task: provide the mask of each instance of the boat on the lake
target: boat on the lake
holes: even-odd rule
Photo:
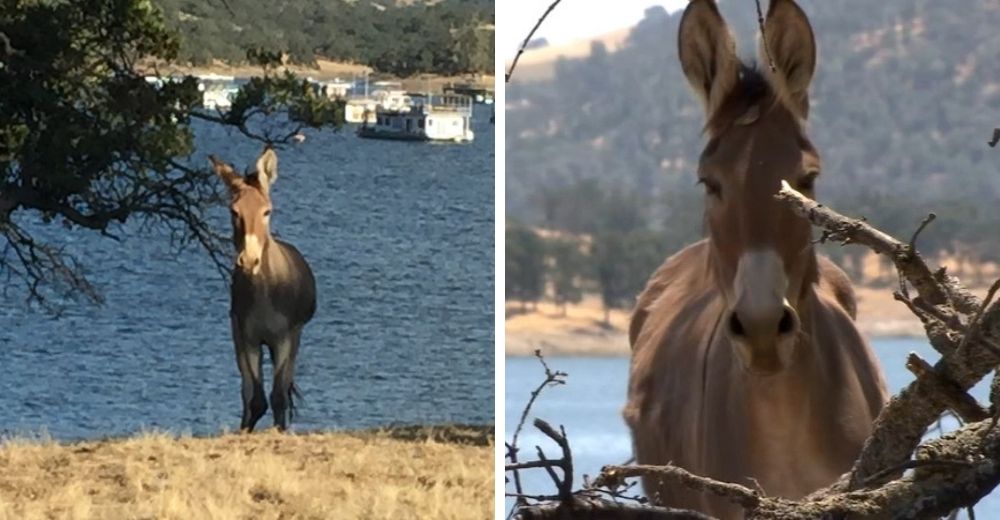
[[[198,89],[202,94],[202,105],[204,109],[213,110],[226,111],[230,109],[232,105],[232,101],[239,89],[235,82],[235,77],[214,74],[198,75]]]
[[[474,133],[471,128],[472,98],[461,95],[425,95],[407,94],[410,103],[393,107],[379,105],[375,111],[375,120],[374,124],[364,123],[358,130],[358,135],[364,138],[421,141],[469,142],[474,139]]]
[[[492,105],[494,101],[494,91],[485,87],[469,84],[461,84],[451,83],[443,88],[444,94],[452,94],[465,95],[471,97],[476,103],[483,104]]]

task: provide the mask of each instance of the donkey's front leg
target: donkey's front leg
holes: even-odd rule
[[[301,327],[295,327],[286,334],[271,350],[274,367],[274,379],[271,396],[275,426],[282,431],[286,429],[291,415],[293,385],[294,381],[294,367],[298,349]]]
[[[232,325],[236,358],[241,377],[241,392],[243,407],[241,422],[241,430],[247,432],[252,431],[256,423],[266,412],[268,406],[262,382],[262,351],[260,342],[247,341],[242,333],[235,317],[232,317]]]

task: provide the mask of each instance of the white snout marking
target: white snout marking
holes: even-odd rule
[[[260,269],[260,261],[262,254],[262,245],[255,234],[246,234],[244,238],[244,247],[241,256],[243,266],[251,265],[250,274],[257,274]]]
[[[740,259],[734,281],[735,309],[743,316],[749,319],[757,316],[773,314],[777,311],[780,316],[782,307],[788,304],[785,296],[788,286],[788,280],[785,272],[783,260],[774,250],[753,250],[744,254]]]

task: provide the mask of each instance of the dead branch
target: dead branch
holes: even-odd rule
[[[676,466],[671,465],[661,466],[639,465],[630,466],[605,466],[594,483],[595,486],[612,487],[619,485],[624,479],[635,477],[650,477],[673,480],[693,490],[706,491],[731,501],[749,510],[756,508],[761,503],[761,493],[737,484],[722,482],[696,475]]]
[[[518,510],[516,518],[520,520],[675,520],[713,520],[713,517],[693,511],[673,508],[648,506],[642,507],[603,500],[582,498],[575,498],[569,502],[554,502],[524,507]]]
[[[792,188],[786,181],[782,181],[782,186],[776,197],[780,200],[789,204],[793,211],[809,220],[815,225],[828,230],[838,236],[846,238],[852,242],[867,246],[879,254],[885,255],[891,259],[903,275],[915,288],[923,300],[933,305],[948,304],[948,297],[935,280],[930,270],[913,247],[896,239],[861,220],[847,218],[803,195]]]
[[[983,420],[990,417],[989,413],[972,397],[952,381],[948,380],[940,374],[936,372],[935,368],[915,353],[910,353],[907,360],[906,367],[924,384],[929,386],[935,397],[942,399],[942,404],[952,410],[965,422],[974,422]]]
[[[542,15],[520,45],[508,71],[505,73],[505,83],[509,82],[515,69],[520,57],[524,52],[532,37],[543,22],[561,1],[562,0],[554,0]]]
[[[982,308],[975,298],[956,282],[947,279],[942,271],[936,277],[915,249],[861,221],[848,218],[802,195],[784,181],[776,198],[788,204],[791,209],[814,224],[890,257],[901,274],[917,291],[925,309],[932,309],[947,319],[946,324],[952,325],[975,304],[976,309]],[[891,399],[876,421],[873,431],[848,477],[832,487],[836,490],[856,489],[872,475],[906,461],[917,446],[924,432],[945,409],[941,399],[935,399],[932,387],[918,379]],[[969,334],[971,327],[959,327],[965,330],[949,330],[945,333],[955,348],[944,352],[942,358],[934,367],[935,373],[954,383],[964,392],[993,370],[1000,360],[992,347],[1000,336],[1000,310],[994,306],[982,313],[976,334]]]
[[[515,490],[517,495],[516,500],[519,506],[525,503],[522,499],[523,491],[519,472],[520,468],[516,467],[518,460],[518,450],[517,445],[520,433],[535,401],[546,387],[565,384],[566,373],[559,371],[552,371],[545,361],[540,350],[536,348],[535,355],[544,368],[545,378],[533,391],[521,414],[510,443],[506,443],[506,457],[515,467],[505,470],[511,472],[514,480]],[[572,473],[570,469],[570,478]],[[568,451],[568,444],[566,450]]]

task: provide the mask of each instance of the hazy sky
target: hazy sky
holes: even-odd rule
[[[551,43],[563,43],[600,35],[620,28],[632,26],[642,19],[645,9],[652,5],[663,5],[670,13],[685,6],[688,0],[562,0],[536,33],[535,38],[544,37]],[[498,51],[507,59],[512,58],[518,46],[547,7],[551,4],[551,0],[497,0],[498,14]]]

